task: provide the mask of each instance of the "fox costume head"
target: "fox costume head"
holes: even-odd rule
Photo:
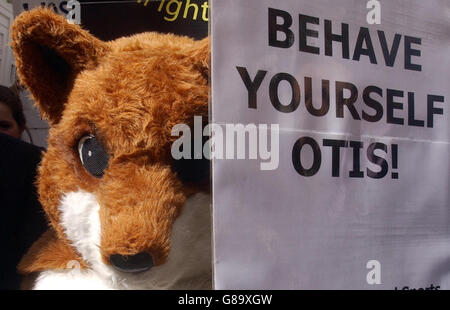
[[[171,145],[175,138],[170,133],[175,124],[191,124],[195,115],[208,116],[208,70],[209,56],[208,39],[198,41],[170,34],[144,33],[107,42],[101,41],[79,26],[68,23],[64,18],[46,9],[34,9],[17,17],[11,28],[12,44],[20,80],[26,86],[44,118],[48,119],[50,126],[48,148],[44,155],[39,169],[38,186],[39,198],[50,224],[49,229],[33,246],[19,264],[19,272],[37,275],[33,288],[208,288],[211,284],[210,221],[208,196],[199,194],[199,181],[204,178],[204,165],[197,169],[189,163],[174,163],[171,153]],[[81,268],[69,269],[75,265]]]

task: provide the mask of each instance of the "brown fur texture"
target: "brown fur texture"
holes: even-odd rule
[[[106,265],[111,254],[131,255],[144,251],[151,253],[157,265],[164,263],[169,252],[171,227],[182,208],[187,195],[197,191],[181,182],[172,168],[171,145],[176,138],[171,136],[171,129],[176,124],[185,123],[190,124],[194,115],[208,116],[208,68],[209,56],[208,39],[197,41],[184,37],[154,33],[145,33],[108,42],[100,41],[78,26],[67,23],[65,19],[45,9],[36,9],[21,14],[12,25],[12,44],[21,81],[30,91],[43,116],[51,122],[48,148],[40,166],[38,184],[40,200],[51,224],[51,230],[36,243],[19,266],[21,272],[28,273],[65,266],[68,261],[75,259],[86,265],[70,244],[60,224],[59,204],[64,193],[80,190],[95,194],[100,204],[101,234],[101,254]],[[78,156],[77,145],[81,137],[92,133],[100,140],[110,157],[108,166],[101,180],[91,176],[84,168]]]
[[[86,264],[79,260],[77,260],[77,255],[72,248],[60,239],[58,239],[54,231],[50,229],[31,247],[28,253],[20,263],[18,268],[25,274],[41,271],[48,269],[64,269],[68,267],[67,263],[71,261],[78,261],[81,268],[86,268]]]

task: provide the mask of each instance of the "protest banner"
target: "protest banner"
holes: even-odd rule
[[[370,16],[373,12],[366,1],[298,0],[239,0],[219,1],[212,2],[212,121],[227,134],[225,150],[230,146],[230,154],[242,144],[248,152],[239,158],[213,156],[213,197],[215,286],[219,289],[450,289],[448,262],[450,258],[450,135],[449,108],[450,22],[448,15],[450,4],[446,1],[407,1],[395,0],[381,3],[381,16]],[[261,129],[278,127],[277,135],[261,134]]]

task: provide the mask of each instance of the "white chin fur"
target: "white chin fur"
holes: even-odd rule
[[[171,248],[167,262],[162,265],[154,267],[147,272],[136,274],[122,273],[103,263],[99,250],[101,237],[101,232],[99,214],[99,205],[94,195],[83,191],[66,193],[61,201],[59,208],[61,215],[61,224],[68,238],[83,258],[91,266],[89,270],[70,269],[45,271],[39,275],[35,283],[34,289],[210,289],[212,285],[211,264],[211,240],[210,195],[199,193],[193,196],[186,201],[181,214],[174,223],[171,240]]]

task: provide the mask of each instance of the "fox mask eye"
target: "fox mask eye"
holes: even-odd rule
[[[93,176],[97,178],[101,178],[103,176],[104,172],[108,165],[109,160],[109,156],[101,144],[94,135],[83,136],[79,141],[78,146],[78,151],[80,160],[85,169]]]

